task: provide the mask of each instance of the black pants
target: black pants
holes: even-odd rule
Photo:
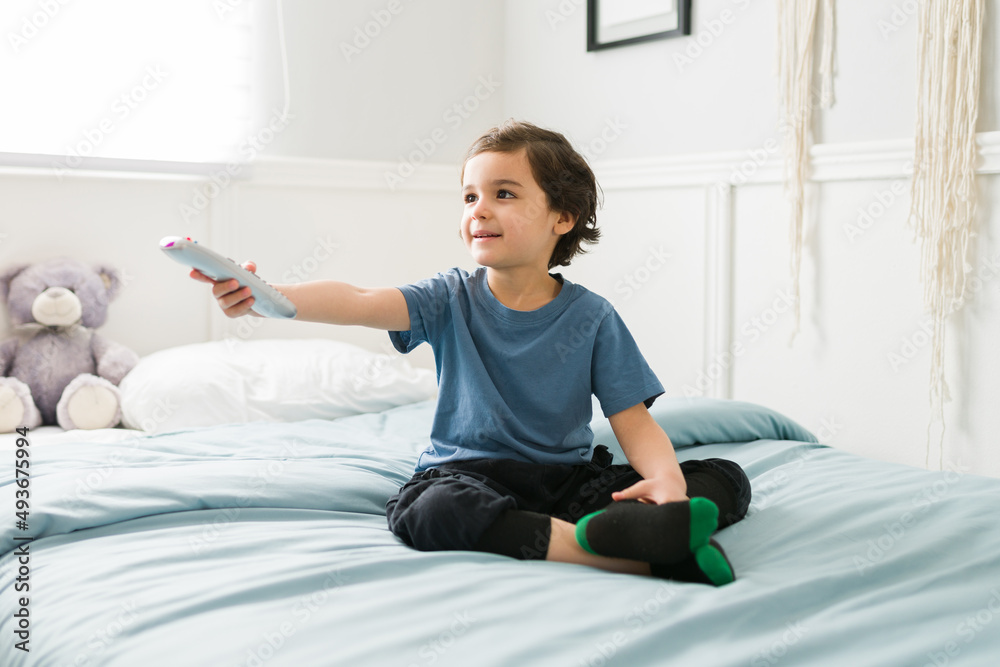
[[[626,488],[643,479],[630,465],[611,465],[612,456],[605,446],[598,445],[590,463],[579,465],[557,465],[535,464],[505,459],[474,459],[445,464],[416,474],[387,502],[386,511],[390,530],[409,546],[425,551],[448,550],[476,550],[481,537],[507,510],[523,510],[555,517],[574,523],[587,514],[604,508],[612,502],[612,493]],[[738,464],[724,459],[683,461],[681,468],[686,480],[688,497],[707,497],[720,508],[719,529],[744,518],[752,496],[750,482]]]

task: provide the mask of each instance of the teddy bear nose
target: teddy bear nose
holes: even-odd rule
[[[38,295],[32,305],[32,315],[38,323],[48,326],[68,326],[73,324],[81,318],[82,312],[81,302],[72,290],[59,286],[48,288]]]

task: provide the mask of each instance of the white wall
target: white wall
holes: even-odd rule
[[[267,151],[272,154],[302,157],[397,161],[431,140],[434,148],[422,150],[430,162],[453,164],[485,127],[500,120],[504,112],[504,93],[508,84],[503,74],[504,4],[502,0],[463,2],[456,0],[353,0],[349,2],[322,0],[287,0],[283,1],[290,80],[290,107],[294,120]],[[255,125],[263,126],[269,113],[285,103],[275,0],[255,3],[258,83],[259,114]]]
[[[561,128],[582,145],[597,138],[608,119],[620,119],[628,128],[598,157],[616,159],[756,149],[777,134],[778,118],[776,63],[776,3],[763,0],[693,0],[692,36],[586,53],[586,3],[582,0],[507,0],[505,70],[513,74],[505,91],[505,113]],[[816,142],[835,144],[911,137],[915,119],[916,79],[915,61],[917,16],[902,10],[917,5],[914,0],[874,0],[858,2],[837,1],[836,106],[816,115]],[[997,130],[998,97],[996,29],[1000,19],[989,2],[983,49],[983,85],[979,130]]]
[[[164,234],[198,235],[236,259],[255,258],[264,277],[278,283],[289,274],[388,285],[416,280],[448,266],[471,266],[455,234],[460,210],[457,167],[468,145],[483,129],[509,116],[563,130],[592,160],[605,194],[602,242],[564,274],[609,298],[622,313],[670,395],[696,391],[760,403],[784,412],[838,447],[886,460],[925,465],[929,347],[920,337],[919,250],[906,227],[910,184],[903,171],[914,119],[916,18],[897,14],[900,29],[882,37],[878,21],[892,22],[895,2],[839,3],[837,105],[818,114],[802,273],[803,331],[789,349],[790,316],[776,309],[789,285],[788,221],[781,189],[781,155],[772,149],[778,138],[773,3],[696,0],[693,36],[588,54],[585,50],[585,3],[567,0],[416,3],[409,0],[350,63],[339,48],[390,5],[389,0],[345,3],[285,0],[292,120],[259,157],[194,216],[180,209],[213,186],[204,178],[77,172],[60,179],[45,170],[0,169],[0,266],[61,254],[114,263],[125,271],[128,281],[103,332],[144,354],[167,346],[225,337],[338,337],[386,352],[385,333],[280,322],[233,323],[220,316],[203,290],[154,248]],[[949,324],[947,377],[955,400],[946,407],[945,465],[1000,476],[1000,448],[995,447],[998,355],[989,347],[999,334],[1000,281],[988,276],[972,300]],[[988,12],[979,129],[985,139],[976,266],[996,255],[997,125],[996,15]],[[284,101],[274,4],[257,2],[259,128]],[[845,231],[864,209],[875,211],[880,201],[888,205],[853,242]],[[385,175],[422,161],[394,191],[387,188]],[[745,344],[740,357],[726,360],[723,353],[736,341]],[[455,103],[468,112],[459,124],[447,122]],[[439,128],[433,152],[419,148]],[[894,369],[890,352],[911,354]],[[488,95],[479,78],[501,83]],[[678,68],[676,54],[697,56]],[[432,364],[426,350],[415,361]]]

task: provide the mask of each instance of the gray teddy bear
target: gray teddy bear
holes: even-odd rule
[[[126,347],[97,335],[94,330],[106,321],[108,305],[122,285],[118,273],[110,267],[92,267],[73,259],[63,258],[14,267],[0,274],[0,301],[7,301],[14,336],[0,343],[0,433],[12,431],[19,427],[57,424],[64,429],[91,429],[113,427],[121,421],[119,382],[138,362],[137,354]]]

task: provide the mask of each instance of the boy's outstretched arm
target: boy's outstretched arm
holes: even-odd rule
[[[636,499],[645,502],[658,504],[687,500],[687,487],[672,444],[668,436],[653,418],[643,402],[609,417],[610,424],[630,464],[645,479],[613,495],[614,500]]]
[[[331,280],[322,280],[296,284],[272,286],[293,302],[297,310],[296,320],[343,325],[359,325],[391,331],[405,331],[410,329],[408,307],[401,291],[395,287],[369,289]],[[193,269],[189,274],[194,279],[212,284],[212,292],[222,310],[228,317],[235,318],[249,313],[254,301],[248,287],[240,288],[236,280],[216,281]],[[242,266],[253,273],[257,270],[254,262],[246,262]]]

